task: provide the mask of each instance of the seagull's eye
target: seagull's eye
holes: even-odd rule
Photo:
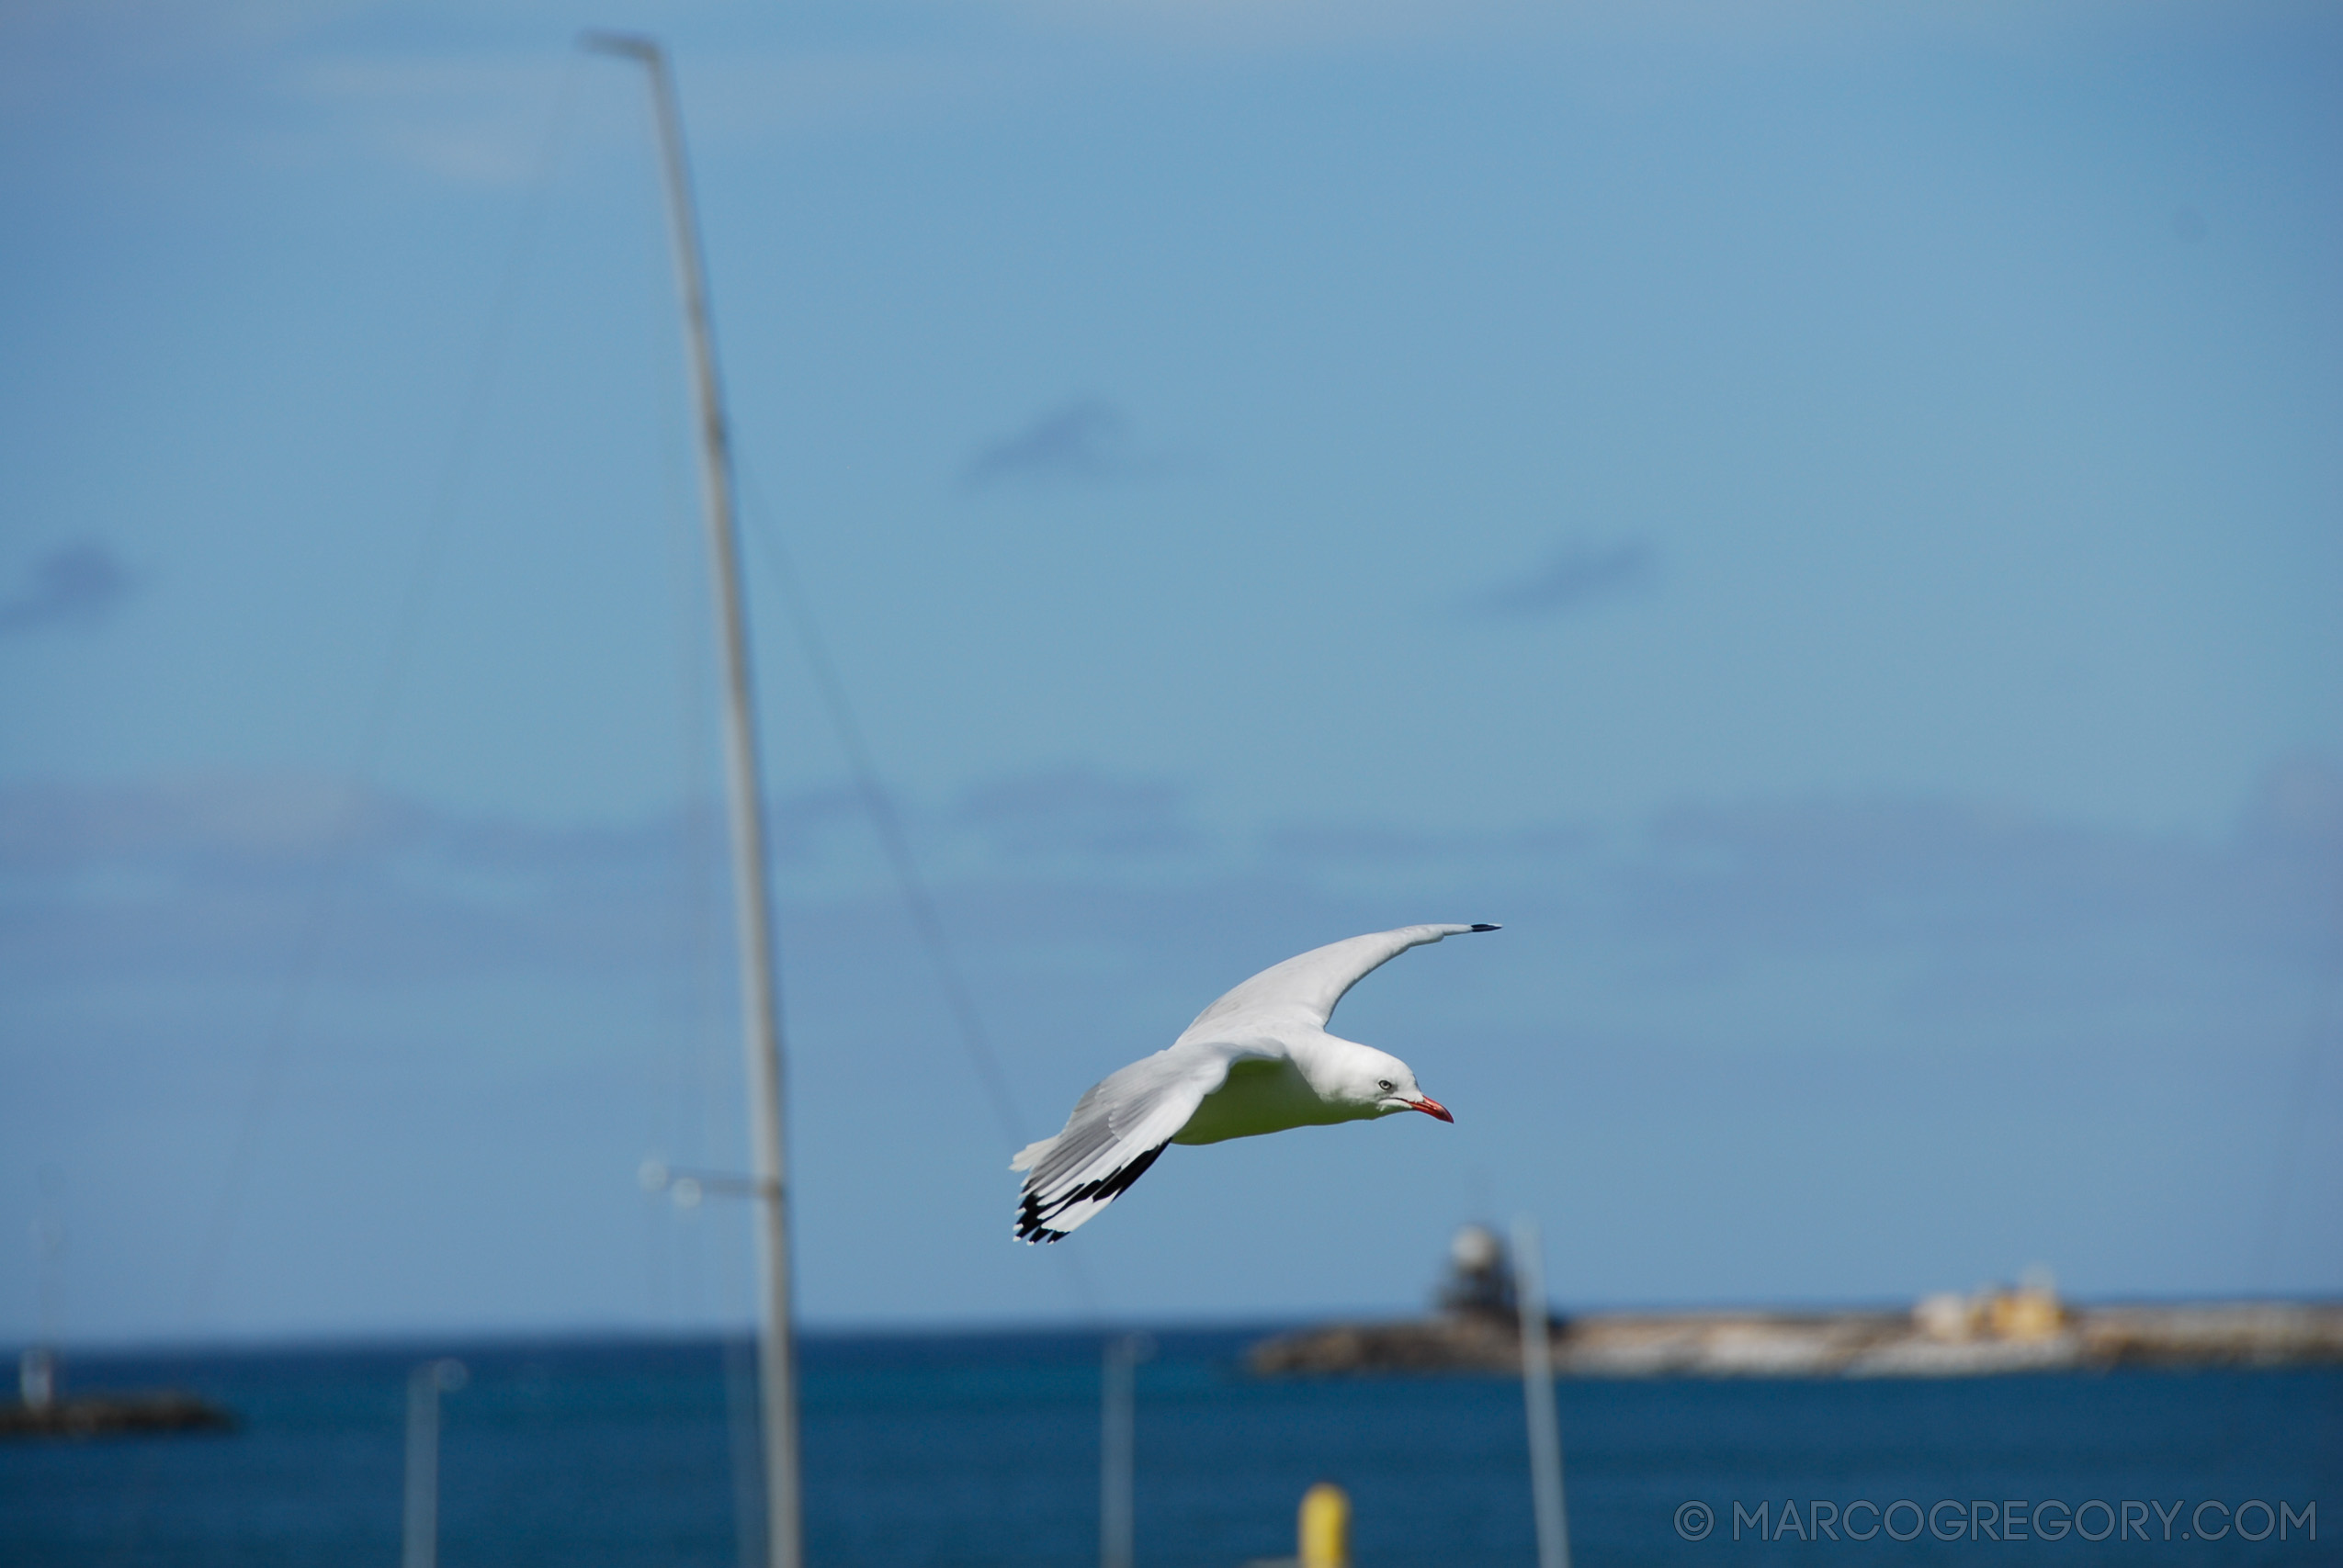
[[[1386,1079],[1378,1080],[1378,1086],[1381,1090],[1387,1093],[1396,1091],[1396,1086],[1393,1081]]]

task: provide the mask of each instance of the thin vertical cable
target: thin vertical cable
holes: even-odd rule
[[[1569,1568],[1568,1538],[1558,1421],[1556,1404],[1547,1303],[1542,1275],[1542,1245],[1536,1220],[1523,1213],[1512,1224],[1515,1274],[1539,1568]]]

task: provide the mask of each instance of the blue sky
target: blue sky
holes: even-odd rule
[[[2315,6],[1530,7],[1129,0],[1111,6],[416,6],[16,7],[0,47],[0,874],[6,1053],[0,1210],[63,1225],[60,1325],[82,1338],[709,1322],[738,1311],[738,1216],[673,1213],[634,1190],[637,1160],[738,1161],[708,659],[679,344],[640,80],[568,47],[584,25],[655,29],[676,52],[744,470],[780,861],[807,1311],[841,1324],[1409,1309],[1458,1220],[1537,1209],[1566,1300],[1893,1299],[2047,1264],[2092,1294],[2343,1290],[2337,878],[2343,871],[2343,568],[2337,23]],[[1341,1027],[1404,1055],[1460,1118],[1179,1151],[1058,1260],[1010,1247],[1008,1152],[1253,968],[1356,930],[1448,919],[1504,920],[1503,936],[1413,953],[1352,997]],[[952,1023],[855,795],[775,570],[786,549],[943,911],[1014,1103],[997,1111]],[[35,1325],[34,1258],[0,1249],[0,1336]]]

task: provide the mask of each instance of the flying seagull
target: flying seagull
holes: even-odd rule
[[[1207,1007],[1171,1046],[1116,1071],[1083,1094],[1059,1134],[1022,1149],[1009,1168],[1025,1173],[1014,1234],[1026,1243],[1055,1242],[1092,1218],[1145,1173],[1169,1143],[1201,1145],[1310,1125],[1371,1119],[1413,1110],[1453,1122],[1447,1109],[1423,1094],[1408,1065],[1387,1053],[1329,1034],[1325,1028],[1337,1003],[1358,980],[1409,947],[1440,942],[1444,936],[1499,930],[1492,924],[1425,924],[1359,936],[1311,950],[1256,975]]]

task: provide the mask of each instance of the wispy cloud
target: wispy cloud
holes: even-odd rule
[[[986,839],[996,852],[1018,858],[1061,856],[1116,858],[1194,849],[1199,838],[1184,814],[1186,790],[1169,781],[1111,777],[1085,768],[1065,768],[992,782],[968,791],[956,815],[957,822]]]
[[[1119,406],[1103,398],[1086,396],[1043,413],[1018,431],[982,447],[962,467],[961,482],[971,491],[1016,482],[1098,481],[1128,477],[1141,468],[1128,443],[1129,421]]]
[[[1502,909],[1582,949],[1626,1003],[1638,974],[1813,966],[1819,985],[1889,953],[1907,996],[1961,988],[1968,976],[1960,1009],[2025,1012],[2029,987],[2120,1013],[2135,998],[2193,992],[2234,1011],[2278,973],[2325,973],[2338,933],[2331,890],[2343,867],[2343,771],[2308,755],[2274,768],[2233,837],[2200,839],[2120,831],[1944,801],[1901,798],[1681,806],[1624,837],[1557,823],[1487,832],[1297,823],[1248,848],[1199,829],[1182,783],[1070,767],[989,782],[945,808],[901,803],[909,828],[934,856],[938,890],[974,932],[1024,931],[1032,875],[1045,872],[1052,907],[1116,907],[1146,928],[1145,942],[1178,949],[1241,908],[1311,911],[1296,928],[1339,935],[1343,919],[1410,919],[1427,903]],[[560,830],[465,816],[327,781],[257,777],[101,787],[22,784],[0,788],[0,947],[13,976],[124,975],[191,944],[209,962],[224,962],[229,931],[243,930],[259,964],[306,908],[319,867],[341,863],[348,880],[354,944],[377,969],[658,963],[657,928],[682,892],[721,902],[721,863],[697,864],[687,815]],[[888,906],[892,884],[876,862],[818,876],[859,832],[850,795],[833,789],[774,803],[777,833],[796,844],[788,884],[796,913]]]
[[[1151,47],[1227,54],[1285,53],[1364,46],[1420,49],[1445,39],[1504,39],[1553,30],[1552,9],[1504,0],[1115,0],[1075,6],[1063,0],[1013,0],[1011,8],[1048,32],[1118,36]]]
[[[112,612],[135,586],[137,577],[102,542],[84,541],[55,549],[34,563],[18,591],[0,598],[0,636],[21,633],[50,626],[95,624]]]
[[[1602,544],[1571,543],[1561,547],[1539,569],[1517,580],[1494,586],[1470,597],[1466,607],[1471,614],[1528,619],[1549,617],[1576,610],[1592,603],[1649,586],[1658,578],[1658,551],[1646,540],[1624,540]]]
[[[1068,769],[987,784],[946,808],[904,802],[908,829],[941,856],[934,897],[1021,1099],[1051,1118],[1103,1072],[1154,1046],[1229,983],[1311,942],[1423,919],[1496,919],[1507,934],[1396,967],[1341,1016],[1429,1068],[1480,1140],[1473,1156],[1528,1190],[1568,1193],[1627,1169],[1623,1238],[1680,1222],[1721,1263],[1674,1278],[1667,1291],[1878,1293],[1977,1273],[2045,1180],[2062,1192],[2061,1234],[2228,1235],[2268,1204],[2271,1130],[2287,1125],[2307,1027],[2331,1015],[2343,829],[2343,773],[2312,757],[2281,768],[2234,835],[2157,834],[1910,798],[1684,807],[1629,834],[1306,829],[1248,852],[1131,853],[1128,840],[1183,828],[1181,785]],[[292,956],[326,933],[289,1082],[253,1170],[256,1194],[300,1189],[300,1209],[253,1215],[250,1273],[311,1314],[380,1311],[371,1300],[305,1296],[363,1213],[413,1275],[443,1262],[451,1234],[483,1260],[441,1280],[474,1314],[596,1296],[574,1256],[623,1245],[632,1163],[701,1119],[702,1090],[658,1092],[691,1062],[728,1060],[722,865],[695,865],[675,818],[588,830],[487,820],[328,784],[260,779],[173,786],[0,786],[0,1144],[132,1172],[158,1206],[108,1216],[135,1244],[107,1298],[122,1303],[200,1220],[162,1201],[182,1187],[206,1198],[248,1093],[252,1021],[277,1011]],[[999,1249],[997,1168],[1013,1142],[970,1111],[978,1094],[884,865],[817,887],[793,864],[778,908],[807,1121],[801,1165],[824,1311],[967,1312],[968,1294],[926,1309],[915,1271],[884,1272],[907,1244],[927,1259]],[[1395,1224],[1432,1240],[1458,1216],[1434,1167],[1394,1174],[1364,1140],[1252,1140],[1251,1177],[1197,1161],[1131,1223],[1242,1201],[1241,1179],[1294,1192],[1296,1233],[1337,1223],[1365,1189],[1415,1204]],[[1874,1235],[1881,1212],[1907,1217],[1923,1240],[1887,1259],[1819,1252],[1772,1276],[1730,1247],[1786,1205],[1830,1234]],[[2335,1290],[2332,1096],[2320,1097],[2293,1183],[2308,1258],[2285,1288]],[[2123,1291],[2233,1289],[2252,1262],[2236,1242],[2184,1250],[2195,1273],[2155,1274],[2169,1247],[2091,1265]],[[1132,1292],[1233,1314],[1208,1280],[1208,1247]],[[1650,1291],[1648,1264],[1624,1243],[1590,1249],[1625,1259],[1588,1291]],[[524,1213],[602,1241],[515,1253]],[[827,835],[848,809],[836,791],[775,807]],[[874,1203],[900,1222],[892,1249],[852,1252]],[[316,928],[321,872],[340,864],[332,925]],[[669,1150],[730,1164],[725,1134]],[[482,1212],[543,1167],[560,1179]],[[164,1328],[125,1306],[123,1328]]]

